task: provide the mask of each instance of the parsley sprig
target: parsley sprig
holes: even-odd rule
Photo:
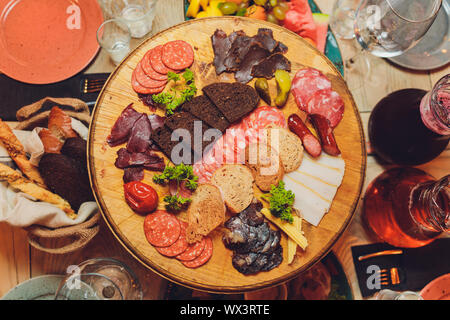
[[[197,88],[195,84],[194,75],[192,71],[188,67],[182,75],[182,79],[181,80],[180,75],[173,72],[168,72],[168,81],[174,81],[174,86],[169,90],[172,92],[163,92],[152,96],[153,101],[158,104],[165,106],[166,110],[166,115],[172,115],[176,110],[179,106],[193,98],[197,92]]]
[[[295,194],[291,191],[285,189],[285,184],[281,180],[277,186],[272,185],[270,193],[262,196],[263,199],[269,201],[270,205],[269,209],[274,216],[278,217],[282,220],[292,223],[293,221],[292,210],[292,206],[294,202],[295,198]]]
[[[192,200],[188,198],[181,197],[178,193],[179,193],[180,184],[185,181],[185,187],[191,191],[195,191],[198,186],[198,178],[193,172],[193,167],[182,163],[178,165],[174,166],[166,166],[163,172],[158,175],[154,175],[153,180],[155,183],[164,185],[171,181],[176,181],[177,187],[176,194],[172,195],[168,195],[163,198],[166,203],[166,209],[170,211],[179,211],[186,208],[190,204]]]

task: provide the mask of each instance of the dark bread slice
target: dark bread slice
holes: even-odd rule
[[[211,101],[208,97],[202,95],[193,98],[193,99],[183,105],[183,110],[187,111],[199,119],[204,121],[210,126],[219,130],[223,132],[227,129],[230,124],[223,114]]]
[[[242,119],[246,115],[256,108],[260,100],[259,96],[255,89],[248,85],[236,82],[234,83],[225,83],[219,82],[208,85],[202,89],[204,93],[224,115],[231,124]]]
[[[205,122],[199,119],[188,112],[182,111],[183,112],[176,113],[165,119],[165,125],[173,131],[179,129],[183,129],[187,130],[190,134],[190,146],[195,153],[200,153],[196,151],[195,144],[197,141],[201,141],[201,153],[202,155],[204,150],[209,144],[209,141],[203,141],[203,137],[206,130],[210,129],[210,126]],[[198,127],[201,123],[201,136],[199,137],[194,134],[199,134],[195,132],[196,124]]]
[[[153,131],[151,138],[164,154],[169,159],[176,165],[181,162],[174,159],[172,159],[172,152],[175,147],[181,142],[177,141],[172,141],[171,139],[172,133],[168,127],[162,126]],[[186,150],[189,150],[189,154],[188,156],[190,160],[189,162],[184,161],[185,164],[191,164],[193,160],[192,150],[189,148],[183,148],[183,152]],[[185,156],[182,154],[180,157]]]
[[[86,171],[80,169],[80,165],[73,159],[65,155],[48,153],[41,158],[38,169],[45,182],[46,185],[52,192],[57,194],[68,201],[73,209],[77,212],[82,203],[94,200],[91,190],[88,176]]]

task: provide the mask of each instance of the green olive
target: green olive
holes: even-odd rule
[[[272,101],[271,100],[269,89],[268,82],[266,78],[257,78],[255,82],[255,88],[261,98],[262,99],[270,106]]]
[[[232,2],[223,2],[225,3],[221,3],[219,7],[221,11],[224,15],[231,15],[235,14],[238,9],[238,5],[236,3]]]
[[[272,13],[268,13],[270,14],[267,14],[266,19],[267,21],[275,24],[279,24],[279,22],[276,18]]]
[[[275,99],[275,104],[278,108],[282,108],[286,103],[288,98],[291,87],[291,80],[290,75],[287,71],[283,70],[276,70],[275,73],[275,78],[277,85],[277,96]]]
[[[273,15],[279,20],[284,20],[285,18],[285,13],[281,7],[277,6],[273,8]]]
[[[279,7],[284,11],[282,12],[287,12],[289,9],[289,4],[286,2],[279,2],[278,4],[278,8]]]
[[[263,6],[266,4],[267,0],[254,0],[254,2],[256,5]]]
[[[271,7],[273,7],[277,6],[278,2],[278,0],[269,0],[269,3]]]

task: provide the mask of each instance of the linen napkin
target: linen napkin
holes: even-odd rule
[[[355,246],[351,248],[354,264],[361,293],[363,297],[368,297],[382,289],[389,289],[397,291],[420,291],[427,284],[434,279],[442,275],[450,272],[450,238],[441,238],[434,241],[430,244],[420,248],[397,248],[384,243],[380,243],[360,246]],[[396,285],[382,285],[374,288],[372,279],[377,269],[389,269],[393,267],[398,267],[400,283]],[[375,257],[359,261],[358,257],[369,254],[386,250],[397,250],[400,249],[404,253],[397,255],[388,255]]]
[[[19,192],[14,191],[6,182],[0,182],[0,222],[6,222],[12,226],[23,227],[27,227],[33,225],[38,225],[50,228],[57,228],[75,225],[79,224],[85,221],[99,210],[96,203],[92,201],[83,203],[79,209],[76,219],[69,218],[64,211],[51,204],[43,202],[38,202],[29,195]],[[44,153],[44,147],[37,133],[43,128],[36,128],[32,131],[12,130],[22,144],[25,150],[30,156],[30,161],[36,165],[39,163],[40,158]],[[72,127],[82,138],[86,139],[87,135],[87,128],[79,121],[72,118]],[[0,145],[0,161],[3,163],[13,167],[13,163],[9,157],[7,151]]]

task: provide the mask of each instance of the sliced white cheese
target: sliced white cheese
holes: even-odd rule
[[[316,159],[311,157],[305,152],[302,163],[296,171],[286,174],[283,179],[285,183],[285,188],[292,191],[295,195],[295,199],[293,207],[299,210],[303,218],[310,223],[315,226],[319,224],[325,213],[329,211],[331,204],[342,181],[345,171],[345,161],[340,157],[333,157],[324,153]]]

